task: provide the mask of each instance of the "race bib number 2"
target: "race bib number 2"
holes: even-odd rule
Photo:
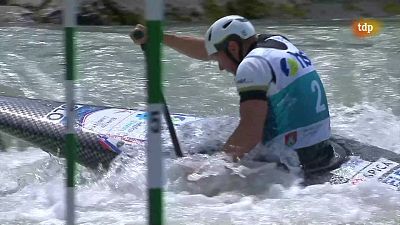
[[[317,99],[315,109],[317,114],[318,113],[319,113],[326,110],[327,108],[325,104],[323,103],[322,102],[322,88],[319,83],[315,80],[314,79],[311,83],[311,91],[314,92],[312,93],[317,92]]]

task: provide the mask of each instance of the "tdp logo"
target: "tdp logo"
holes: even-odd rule
[[[361,38],[372,36],[379,34],[381,28],[381,24],[379,21],[371,19],[359,19],[361,20],[357,20],[353,21],[352,26],[353,33],[356,37]]]

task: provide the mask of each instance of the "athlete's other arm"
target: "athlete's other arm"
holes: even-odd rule
[[[207,54],[205,46],[204,39],[196,37],[188,36],[180,36],[173,34],[168,34],[164,33],[163,38],[163,43],[168,46],[181,53],[189,57],[201,60],[210,60]],[[131,39],[137,44],[144,44],[147,42],[147,38],[146,27],[138,23],[130,34]],[[144,36],[139,39],[134,38],[133,33],[138,30],[143,32]]]
[[[165,33],[163,37],[164,37],[163,42],[164,44],[185,55],[192,58],[205,61],[210,59],[208,56],[206,51],[204,39],[190,36],[178,36],[174,34],[167,34]]]
[[[232,156],[234,160],[242,157],[252,149],[259,143],[261,142],[263,134],[263,130],[268,110],[268,107],[265,100],[254,99],[252,100],[243,101],[240,105],[240,121],[238,126],[228,140],[224,146],[223,150],[227,153]]]

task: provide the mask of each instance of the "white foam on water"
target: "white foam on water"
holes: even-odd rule
[[[298,186],[298,178],[284,173],[272,164],[232,164],[222,156],[194,155],[179,159],[166,159],[166,182],[164,196],[166,225],[283,224],[400,224],[400,194],[383,184],[373,181],[356,185],[346,184],[338,185],[322,184],[305,187]],[[389,64],[371,64],[370,72],[363,69],[371,54],[355,59],[356,63],[365,60],[358,66],[342,54],[363,51],[370,51],[369,46],[334,48],[329,44],[324,44],[314,50],[306,44],[313,44],[316,36],[331,35],[330,26],[320,29],[314,25],[300,29],[295,26],[270,28],[280,32],[301,36],[305,40],[304,49],[315,55],[316,63],[321,65],[321,75],[331,87],[327,86],[328,96],[338,100],[350,98],[351,107],[331,103],[332,127],[335,133],[400,153],[400,119],[396,112],[374,104],[372,100],[360,101],[363,96],[369,96],[367,89],[382,96],[387,105],[397,98],[388,95],[396,95],[396,63],[389,63],[390,57],[395,61],[397,45],[382,50],[374,59],[387,58]],[[20,151],[0,152],[0,224],[65,224],[65,174],[64,161],[52,157],[36,148]],[[132,47],[127,36],[97,33],[86,36],[81,33],[79,47],[82,67],[80,71],[82,75],[78,85],[77,99],[92,103],[133,107],[137,104],[144,108],[145,83],[142,51]],[[107,173],[102,176],[79,167],[76,191],[76,208],[77,224],[133,224],[142,225],[147,224],[146,150],[142,147],[137,149],[132,159],[118,158]],[[61,31],[41,30],[46,34],[34,36],[31,28],[11,28],[3,31],[10,41],[11,55],[2,58],[0,73],[4,75],[5,94],[14,90],[29,96],[62,99],[62,95],[53,96],[49,89],[60,89],[61,82],[56,82],[61,66],[56,64],[62,59]],[[166,50],[168,54],[177,54],[165,59],[170,63],[166,67],[170,96],[177,98],[167,99],[176,112],[187,112],[202,116],[213,115],[231,115],[237,112],[237,98],[230,75],[217,73],[217,64],[190,61],[171,50]],[[221,117],[185,125],[177,130],[184,151],[213,151],[218,150],[237,124],[237,118]],[[25,40],[34,38],[53,38],[50,46],[56,54],[44,56],[40,59],[50,63],[40,67],[36,67],[36,60],[14,50],[15,46],[20,50],[29,50]],[[36,73],[40,82],[50,80],[48,87],[37,85],[31,86],[29,81],[38,81],[27,73]],[[394,71],[387,76],[390,82],[372,81],[381,77],[384,68]],[[392,84],[387,92],[375,89]],[[171,151],[172,145],[169,140],[165,140],[165,147]],[[43,43],[37,40],[28,45],[38,46]],[[379,41],[386,46],[393,43],[389,40]],[[57,65],[44,72],[44,66]],[[28,52],[34,57],[37,48]],[[336,79],[339,75],[346,76],[345,80]],[[53,78],[46,76],[47,72],[54,74]],[[104,45],[104,40],[114,40]],[[14,59],[23,61],[12,64]],[[23,74],[15,73],[18,68]],[[353,72],[356,77],[347,76]]]
[[[358,104],[350,108],[341,105],[333,107],[330,107],[332,119],[332,130],[346,137],[358,140],[364,143],[366,143],[390,150],[397,153],[400,153],[400,118],[394,115],[393,114],[390,109],[383,109],[378,106],[372,106],[369,104]]]
[[[275,169],[273,164],[265,164],[265,168],[258,170],[252,180],[250,175],[238,174],[228,169],[226,161],[213,157],[196,155],[185,160],[176,159],[168,170],[177,176],[171,176],[170,182],[167,187],[183,200],[180,206],[175,198],[171,204],[169,218],[182,218],[182,211],[185,210],[184,219],[170,219],[171,224],[331,224],[359,223],[364,224],[398,224],[398,215],[400,215],[400,197],[399,193],[376,181],[367,182],[357,185],[346,184],[338,185],[323,184],[306,187],[297,186],[297,180]],[[369,105],[357,105],[351,108],[342,106],[332,110],[333,131],[343,136],[349,137],[399,153],[400,147],[396,134],[400,134],[398,125],[400,120],[388,110],[381,110]],[[206,137],[202,132],[219,130],[215,136],[209,135],[208,143],[214,143],[209,139],[218,138],[226,134],[226,127],[214,120],[195,125],[194,136]],[[228,122],[224,124],[230,128],[236,125]],[[192,142],[192,149],[198,149],[197,145]],[[273,180],[274,177],[284,178],[280,180]],[[292,182],[281,183],[288,180]]]
[[[282,224],[344,224],[349,223],[372,224],[398,224],[398,216],[400,212],[400,197],[399,193],[376,181],[367,182],[356,185],[347,184],[337,185],[323,184],[306,187],[299,186],[299,178],[277,169],[274,163],[245,163],[241,165],[230,162],[224,154],[218,153],[212,156],[205,154],[196,154],[177,159],[165,159],[166,172],[165,199],[166,224]],[[57,160],[38,149],[34,148],[27,151],[19,152],[14,150],[3,153],[1,157],[11,162],[6,164],[0,164],[2,171],[13,170],[13,175],[2,173],[1,179],[11,191],[3,194],[0,198],[4,203],[0,211],[1,223],[14,222],[28,224],[63,224],[65,217],[65,185],[63,161]],[[83,168],[79,169],[78,184],[76,188],[76,203],[77,221],[81,224],[147,224],[147,213],[146,160],[144,145],[134,150],[130,158],[123,156],[117,158],[109,171],[103,175],[98,175]],[[387,111],[368,106],[357,106],[353,108],[342,107],[333,112],[334,131],[361,140],[366,137],[370,144],[375,144],[397,151],[398,144],[393,136],[384,136],[374,137],[377,129],[385,133],[394,133],[397,128],[389,125],[399,120]],[[195,151],[202,149],[217,149],[221,147],[220,139],[225,139],[235,125],[234,118],[224,117],[195,122],[179,128],[180,135],[187,138],[182,144],[184,150]],[[367,130],[359,129],[366,123],[370,124]],[[169,149],[173,145],[166,140]],[[21,180],[25,180],[20,187]]]

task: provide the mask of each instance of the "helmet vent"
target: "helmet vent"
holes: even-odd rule
[[[208,41],[211,41],[212,30],[211,28],[208,36]]]
[[[230,24],[231,24],[233,20],[231,20],[229,21],[222,26],[225,30]]]

